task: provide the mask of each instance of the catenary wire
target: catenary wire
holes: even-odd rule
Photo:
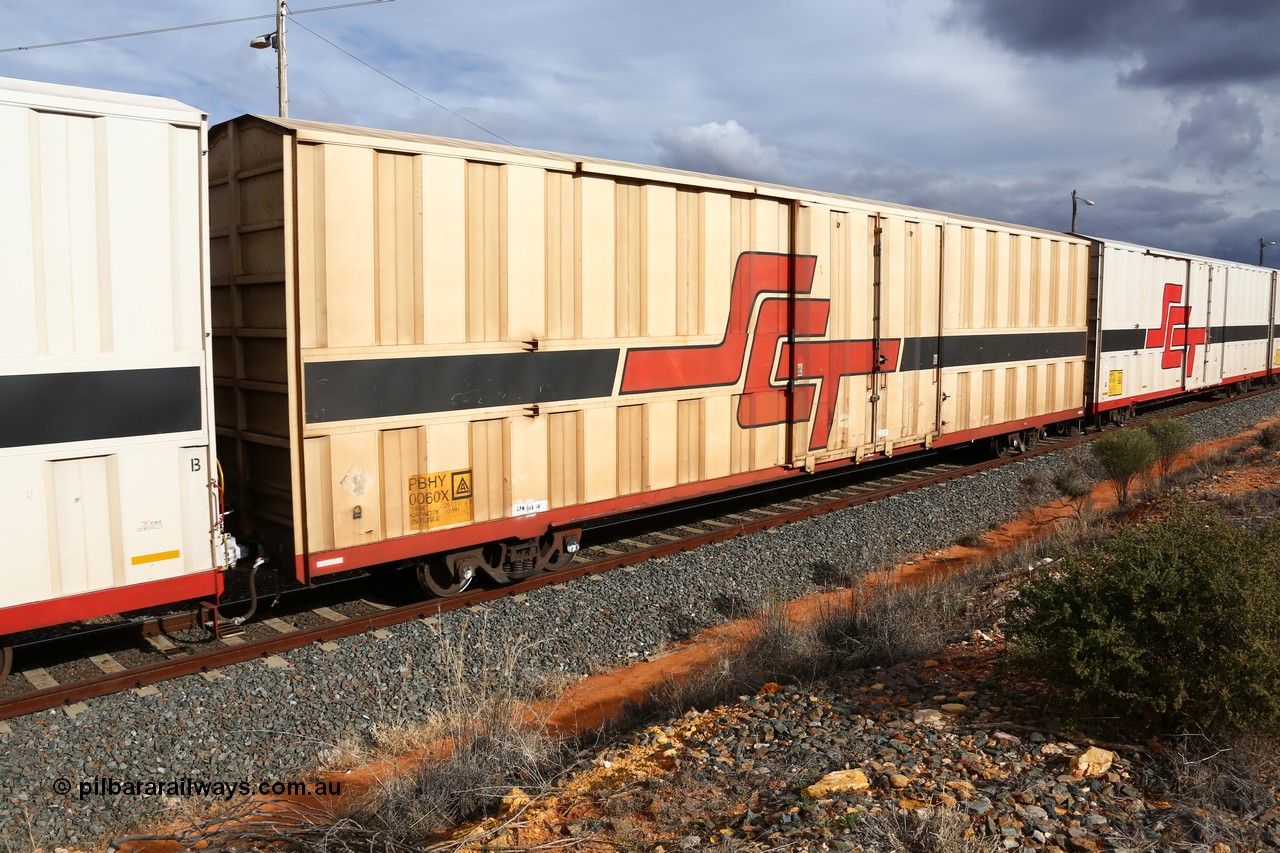
[[[0,48],[0,53],[5,53],[74,45],[165,33],[239,23],[256,20],[274,19],[274,14],[256,15],[230,19],[181,25],[147,30],[67,40],[40,44]],[[295,15],[380,4],[395,0],[358,0],[360,1],[298,10],[288,9],[290,16]]]
[[[1062,198],[1055,200],[1051,205],[1038,215],[1026,223],[1028,225],[1034,225],[1035,223],[1060,205],[1064,199],[1071,198],[1068,194]]]
[[[337,44],[298,21],[297,25],[312,35],[393,83],[485,133],[490,135],[508,145],[517,146],[515,143],[471,120],[395,78]]]

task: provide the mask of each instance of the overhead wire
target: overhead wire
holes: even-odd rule
[[[1090,212],[1097,216],[1124,234],[1134,243],[1139,244],[1149,242],[1141,239],[1134,235],[1126,229],[1110,220],[1098,211],[1095,210]]]
[[[173,32],[275,18],[274,14],[257,15],[214,21],[196,23],[123,33],[66,40],[40,44],[0,48],[0,53],[5,53],[82,44]],[[395,0],[357,0],[359,1],[298,10],[289,9],[289,15],[294,15],[350,8],[393,2]]]
[[[1055,201],[1041,213],[1026,223],[1028,225],[1033,225],[1040,219],[1061,204],[1064,199],[1070,198],[1070,194]]]
[[[296,25],[355,61],[409,92],[466,123],[506,144],[515,146],[514,142],[466,117],[390,75],[297,20],[297,15],[387,3],[395,0],[355,0],[357,1],[305,9],[294,9],[286,6],[286,12]],[[258,20],[274,19],[275,14],[249,16],[122,33],[30,45],[0,48],[0,53],[7,53],[91,43],[219,26]]]
[[[411,87],[337,44],[299,21],[295,21],[297,25],[309,33],[362,65],[409,92],[443,110],[483,132],[490,135],[508,145],[516,146],[516,144],[497,133],[458,113],[437,101]]]

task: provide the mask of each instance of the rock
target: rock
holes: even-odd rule
[[[804,794],[813,799],[820,799],[835,793],[850,791],[862,791],[870,787],[870,781],[864,772],[858,769],[852,769],[832,772],[826,775],[816,783],[804,789]]]
[[[910,785],[911,781],[907,776],[897,773],[889,774],[888,779],[890,786],[896,789],[901,789]]]
[[[960,703],[947,703],[941,705],[941,711],[951,714],[956,714],[961,713],[967,710],[967,705]]]
[[[965,807],[970,813],[980,816],[985,814],[992,809],[992,802],[984,797],[979,797],[966,803]]]
[[[1091,747],[1071,760],[1072,775],[1078,778],[1093,778],[1105,774],[1110,768],[1114,759],[1114,753],[1097,747]]]
[[[937,727],[945,726],[945,718],[941,711],[929,708],[916,710],[912,716],[913,722],[918,725],[931,725]]]
[[[513,787],[506,796],[503,797],[500,808],[501,813],[505,815],[511,815],[516,813],[530,804],[531,799],[520,787]]]

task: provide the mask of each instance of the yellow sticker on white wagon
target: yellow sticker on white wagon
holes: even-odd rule
[[[1119,370],[1109,370],[1108,392],[1108,396],[1118,396],[1122,394],[1123,376],[1123,371]]]
[[[472,521],[472,469],[459,470],[415,475],[408,478],[408,499],[410,510],[410,529],[415,530],[425,530]]]

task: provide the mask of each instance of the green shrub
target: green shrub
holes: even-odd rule
[[[1015,671],[1044,679],[1078,703],[1130,716],[1225,730],[1255,728],[1280,732],[1280,527],[1275,525],[1253,532],[1225,524],[1213,509],[1192,507],[1184,501],[1176,506],[1168,520],[1148,526],[1125,528],[1109,544],[1064,559],[1061,571],[1026,583],[1009,607],[1009,663]]]
[[[1136,478],[1150,468],[1157,456],[1156,443],[1146,431],[1137,429],[1125,429],[1104,435],[1092,443],[1091,449],[1095,458],[1115,487],[1118,501],[1123,504],[1127,502],[1131,485]]]
[[[1072,463],[1056,472],[1052,480],[1052,485],[1056,492],[1069,503],[1080,525],[1084,526],[1086,513],[1088,509],[1088,499],[1092,491],[1092,482],[1088,473],[1078,463]]]
[[[1145,426],[1145,430],[1154,442],[1161,478],[1167,478],[1176,457],[1190,448],[1194,442],[1194,433],[1185,422],[1177,419],[1169,418],[1155,421]]]

